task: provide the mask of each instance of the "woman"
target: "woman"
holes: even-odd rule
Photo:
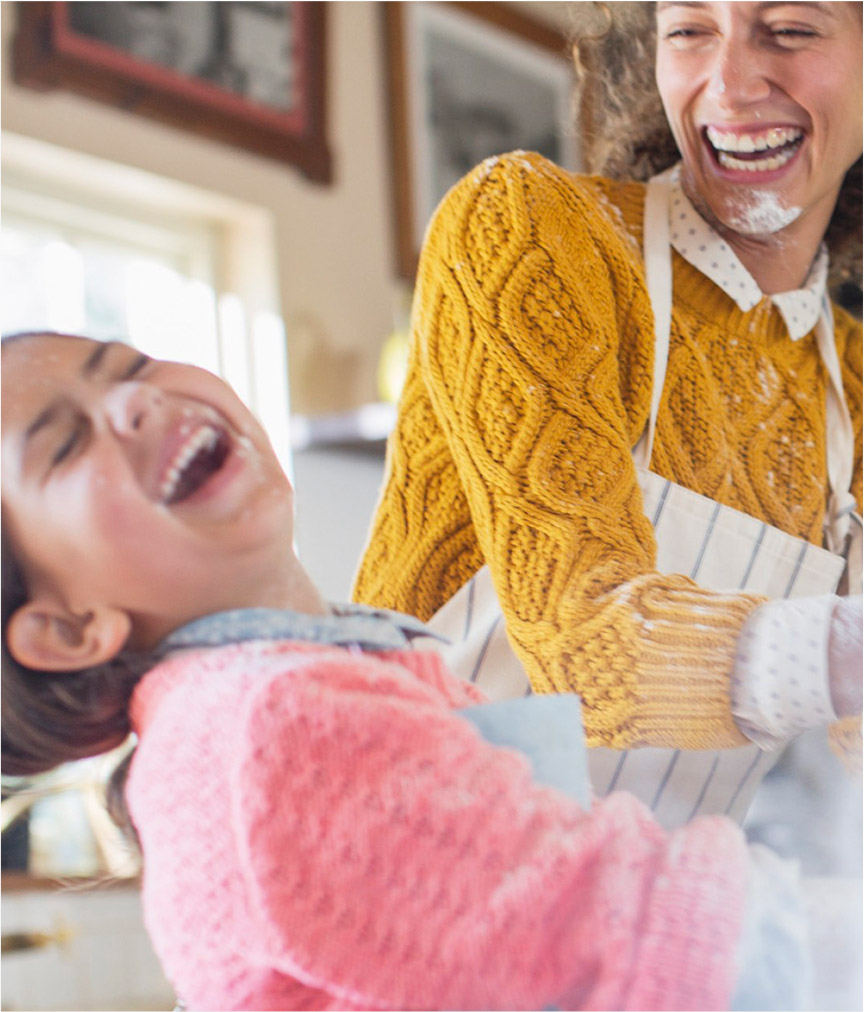
[[[389,459],[385,489],[355,588],[356,599],[431,617],[448,602],[483,590],[486,565],[513,645],[535,691],[578,691],[589,742],[597,747],[592,772],[595,790],[637,789],[667,824],[710,810],[741,817],[772,755],[743,744],[775,748],[806,726],[860,713],[860,601],[831,596],[840,571],[820,553],[825,523],[832,548],[844,546],[852,507],[861,503],[861,328],[836,306],[829,324],[823,301],[828,266],[822,238],[842,255],[860,221],[861,121],[861,9],[859,4],[662,3],[611,7],[656,9],[656,92],[682,161],[681,169],[648,190],[642,182],[571,176],[538,157],[520,153],[486,162],[447,195],[430,226],[419,270],[414,315],[415,343]],[[679,523],[661,524],[668,490],[701,493],[733,527],[760,522],[745,551],[741,579],[730,585],[699,570],[705,551],[686,570],[678,564]],[[646,84],[635,75],[631,96],[618,99],[631,124],[608,123],[621,142],[609,164],[646,176],[673,163],[646,108]],[[760,546],[788,535],[787,558],[813,558],[826,571],[799,587],[752,580],[764,557]],[[712,539],[709,525],[705,541],[719,567],[742,550]],[[639,440],[642,460],[654,474],[643,482],[631,456]],[[624,749],[648,745],[648,772]],[[619,54],[609,76],[632,67],[632,54]],[[643,43],[647,25],[629,27],[630,38]],[[804,600],[764,602],[792,590]],[[678,750],[704,750],[681,763]],[[765,661],[782,647],[782,664]]]

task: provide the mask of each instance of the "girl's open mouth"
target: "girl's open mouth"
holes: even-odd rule
[[[773,127],[757,133],[740,133],[726,132],[708,125],[703,132],[706,140],[720,166],[727,169],[757,173],[773,171],[781,168],[791,160],[800,148],[804,137],[804,131],[795,127]]]
[[[166,505],[171,505],[184,501],[205,485],[223,466],[231,451],[231,439],[223,428],[207,423],[195,429],[177,450],[166,468],[159,490],[160,500]]]

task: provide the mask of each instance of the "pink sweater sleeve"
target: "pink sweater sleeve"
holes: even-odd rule
[[[318,659],[260,686],[249,703],[231,794],[241,863],[262,923],[263,959],[275,968],[350,1004],[369,1009],[720,1008],[728,1001],[735,979],[734,955],[743,909],[746,851],[738,830],[724,820],[701,820],[667,836],[634,798],[613,795],[587,812],[559,793],[535,785],[522,755],[489,745],[435,693],[399,666],[370,658]]]

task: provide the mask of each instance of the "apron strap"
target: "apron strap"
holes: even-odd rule
[[[669,193],[668,177],[674,168],[652,178],[646,186],[643,226],[643,245],[647,287],[655,322],[654,365],[651,404],[647,428],[634,449],[633,456],[638,466],[649,468],[661,398],[667,369],[672,307],[672,263],[670,251],[668,209]]]
[[[826,541],[830,551],[839,552],[844,550],[852,516],[857,513],[857,503],[850,490],[854,455],[854,434],[847,402],[843,391],[842,374],[834,338],[833,314],[827,295],[823,300],[822,311],[816,327],[816,338],[822,360],[829,378],[829,385],[826,395],[826,452],[830,494],[825,524]]]
[[[668,360],[672,307],[672,264],[668,212],[670,178],[678,169],[674,167],[650,179],[646,187],[643,226],[643,246],[647,288],[655,320],[655,346],[651,406],[646,429],[632,452],[637,466],[649,468]],[[831,551],[843,552],[850,528],[850,519],[857,512],[857,503],[850,490],[854,456],[854,435],[848,406],[843,392],[842,375],[834,338],[833,314],[826,294],[816,329],[817,346],[829,379],[826,401],[826,453],[830,493],[825,522],[826,542]]]

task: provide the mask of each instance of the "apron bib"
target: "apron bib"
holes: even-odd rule
[[[827,302],[817,329],[820,351],[831,381],[825,406],[830,489],[828,543],[834,551],[823,549],[665,479],[648,469],[667,364],[672,303],[671,254],[668,236],[668,182],[666,173],[647,184],[645,208],[646,281],[655,317],[655,361],[651,408],[646,432],[633,451],[646,514],[656,531],[658,572],[687,574],[703,588],[726,592],[742,590],[777,598],[812,596],[836,592],[846,561],[838,552],[854,534],[860,535],[860,518],[849,524],[856,504],[848,491],[852,473],[853,441],[851,422],[845,402]],[[593,792],[600,797],[614,790],[626,790],[643,800],[666,829],[680,825],[697,815],[724,814],[741,823],[759,783],[781,754],[750,745],[726,750],[710,751],[639,748],[623,751],[605,748],[588,749],[588,766]],[[484,566],[426,624],[450,642],[437,648],[455,673],[476,683],[493,700],[532,695],[530,680],[507,640],[505,624],[488,566]],[[860,586],[860,561],[856,573],[849,572],[849,587]],[[850,557],[855,559],[859,546],[851,546]]]

